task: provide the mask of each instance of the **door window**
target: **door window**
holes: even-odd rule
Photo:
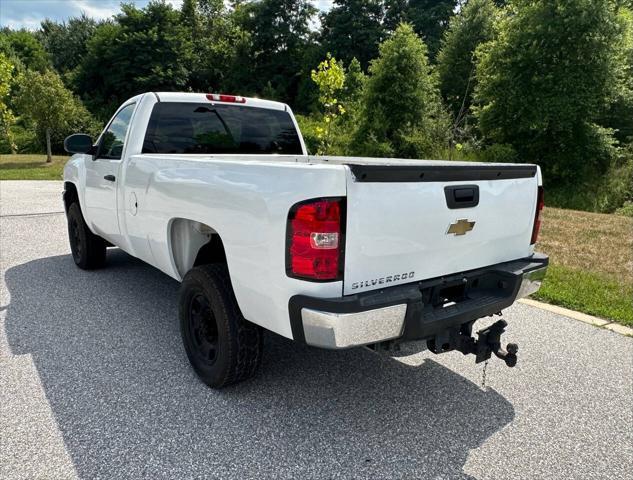
[[[103,134],[100,142],[99,151],[99,158],[112,159],[117,160],[121,159],[125,138],[135,106],[135,104],[130,104],[122,108],[116,115]]]

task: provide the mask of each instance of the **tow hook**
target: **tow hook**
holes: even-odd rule
[[[453,331],[445,333],[443,336],[427,341],[428,349],[437,354],[453,350],[457,350],[461,352],[465,355],[473,353],[476,357],[476,363],[484,362],[491,358],[492,352],[496,356],[504,361],[508,367],[514,367],[517,363],[517,359],[518,345],[514,343],[508,343],[505,350],[501,345],[501,335],[504,333],[508,323],[502,319],[489,326],[477,332],[477,339],[470,336],[470,327],[465,331]]]

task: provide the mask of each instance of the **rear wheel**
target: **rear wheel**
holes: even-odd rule
[[[92,233],[86,224],[81,211],[79,204],[75,202],[70,205],[67,215],[69,240],[73,259],[76,265],[81,268],[86,270],[99,268],[105,266],[106,254],[106,243],[102,238]]]
[[[194,370],[205,384],[214,388],[221,388],[248,379],[255,374],[261,362],[263,342],[262,328],[244,319],[239,309],[231,284],[227,267],[222,264],[210,264],[194,268],[186,274],[181,287],[179,305],[180,328],[185,351]]]

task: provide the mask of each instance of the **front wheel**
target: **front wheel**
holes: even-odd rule
[[[255,374],[261,362],[263,343],[262,328],[244,319],[239,309],[231,284],[227,266],[220,264],[210,264],[193,268],[184,277],[180,292],[179,311],[181,335],[186,353],[194,370],[203,382],[213,388],[221,388],[248,379]]]
[[[99,268],[105,266],[106,256],[106,243],[102,238],[92,233],[86,224],[79,205],[76,201],[69,206],[67,216],[69,241],[74,262],[79,267],[87,270]]]

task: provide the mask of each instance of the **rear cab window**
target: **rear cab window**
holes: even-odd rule
[[[303,153],[297,130],[288,111],[233,105],[226,105],[207,103],[161,102],[154,105],[150,118],[141,153],[190,154],[278,154],[299,155]]]

